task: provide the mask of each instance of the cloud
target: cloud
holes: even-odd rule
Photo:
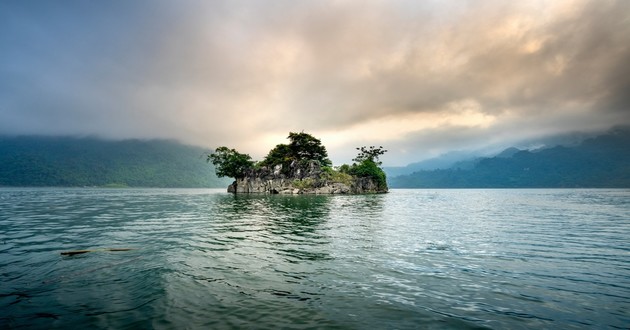
[[[189,1],[175,2],[164,1],[112,1],[101,3],[69,2],[36,6],[14,1],[0,3],[0,133],[95,134],[110,137],[165,137],[208,146],[228,145],[260,157],[272,146],[283,141],[289,131],[308,131],[322,138],[335,162],[351,160],[355,145],[382,144],[390,150],[384,161],[399,165],[453,149],[479,147],[491,143],[508,143],[533,136],[579,130],[595,130],[630,121],[628,92],[630,85],[630,1],[583,1],[579,0],[507,2],[501,1],[329,1],[307,2],[281,1]]]

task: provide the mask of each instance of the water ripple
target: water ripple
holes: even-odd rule
[[[630,321],[630,190],[395,190],[386,195],[344,196],[236,196],[213,190],[155,189],[5,189],[0,189],[0,305],[0,328],[344,328],[530,329],[535,328],[626,328]],[[91,248],[94,252],[67,257],[59,252]],[[135,248],[128,251],[106,251],[111,247]]]

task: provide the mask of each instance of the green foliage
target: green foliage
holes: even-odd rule
[[[248,154],[241,154],[234,149],[230,149],[224,146],[217,148],[214,153],[208,155],[207,161],[211,161],[214,166],[215,164],[216,173],[218,177],[229,177],[237,179],[243,178],[247,170],[253,168],[254,163]]]
[[[315,180],[314,180],[310,178],[306,178],[302,179],[299,179],[295,180],[292,182],[292,186],[299,189],[305,189],[314,188],[315,184]]]
[[[338,172],[348,174],[350,173],[351,168],[348,164],[344,164],[340,166],[337,169]]]
[[[349,170],[349,174],[359,177],[363,177],[370,178],[376,183],[379,189],[386,190],[387,186],[386,174],[375,162],[369,159],[366,159],[357,164],[357,162],[351,166]]]
[[[352,160],[355,162],[351,167],[345,164],[339,167],[339,172],[349,174],[358,177],[371,178],[377,185],[380,190],[387,190],[387,185],[386,174],[379,166],[383,163],[379,161],[379,157],[388,151],[381,146],[377,148],[374,146],[366,147],[355,148],[359,150],[359,154]]]
[[[285,144],[278,144],[270,151],[263,161],[259,162],[263,166],[267,166],[272,167],[276,165],[282,164],[283,166],[288,167],[287,165],[290,164],[293,159],[293,154],[292,156],[291,150],[289,146]]]
[[[369,160],[373,162],[379,166],[383,164],[379,160],[379,156],[383,155],[387,151],[381,146],[378,147],[372,146],[367,147],[363,146],[364,147],[356,148],[360,152],[355,159],[353,159],[354,162],[361,163],[364,161]]]
[[[307,161],[314,160],[319,161],[322,166],[329,166],[333,164],[328,158],[327,149],[322,145],[320,140],[307,133],[297,133],[291,132],[288,137],[290,141],[289,147],[293,156],[299,161],[305,160]]]
[[[322,168],[322,173],[320,179],[331,182],[336,182],[343,183],[349,186],[352,182],[353,178],[348,172],[343,172],[335,170],[332,168],[327,166]],[[344,165],[349,168],[351,168],[347,165]]]
[[[160,140],[138,140],[108,141],[92,138],[46,137],[29,136],[31,137],[0,137],[0,186],[58,186],[79,187],[88,186],[171,187],[194,188],[225,187],[230,181],[217,178],[204,160],[205,149],[184,145],[172,141]]]
[[[318,161],[323,166],[329,166],[333,163],[328,158],[326,148],[322,145],[320,140],[307,133],[298,133],[290,132],[288,138],[290,141],[289,145],[284,144],[280,144],[273,148],[261,163],[264,166],[270,166],[283,165],[286,169],[290,163],[294,161],[302,162],[313,161]]]

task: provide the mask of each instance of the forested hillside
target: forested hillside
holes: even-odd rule
[[[441,170],[421,171],[408,175],[390,178],[390,186],[396,188],[522,188],[544,187],[549,188],[572,187],[630,187],[630,128],[612,130],[607,134],[587,140],[575,147],[566,147],[560,146],[534,151],[521,150],[517,152],[513,150],[498,157],[480,159],[472,169],[453,168]]]
[[[28,137],[0,137],[0,186],[119,186],[144,187],[226,187],[230,180],[218,179],[214,173],[214,167],[206,162],[205,150],[171,141],[163,140],[135,140],[109,141],[93,138],[47,137],[32,136]]]

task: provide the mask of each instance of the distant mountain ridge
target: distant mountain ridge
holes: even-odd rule
[[[523,151],[522,150],[515,147],[511,147],[504,150],[500,153],[495,156],[497,158],[509,158],[513,157],[516,153]]]
[[[509,148],[494,157],[479,158],[462,166],[455,164],[449,168],[425,171],[418,171],[408,175],[390,177],[389,181],[392,188],[530,188],[539,187],[544,188],[579,187],[591,188],[606,187],[630,187],[630,128],[624,127],[614,129],[605,134],[584,140],[581,144],[572,147],[558,146],[531,151]]]
[[[467,162],[478,157],[477,153],[464,151],[452,151],[440,156],[409,164],[405,166],[391,167],[384,167],[383,169],[386,173],[388,177],[392,177],[409,174],[414,172],[421,171],[450,168],[461,162]]]
[[[230,182],[216,177],[213,166],[205,162],[205,149],[186,145],[171,140],[133,140],[109,141],[96,138],[56,137],[31,136],[10,137],[0,137],[0,186],[118,186],[141,187],[188,187],[192,188],[211,187],[224,187]]]
[[[405,166],[389,167],[383,168],[389,178],[404,175],[408,175],[415,172],[436,170],[443,169],[454,169],[458,168],[468,170],[473,168],[481,159],[496,157],[509,158],[515,153],[522,150],[535,150],[558,145],[574,147],[578,145],[587,139],[602,135],[599,133],[574,131],[574,132],[563,133],[522,140],[512,147],[502,149],[498,146],[487,146],[481,149],[450,151],[444,154],[417,162],[411,163]]]

